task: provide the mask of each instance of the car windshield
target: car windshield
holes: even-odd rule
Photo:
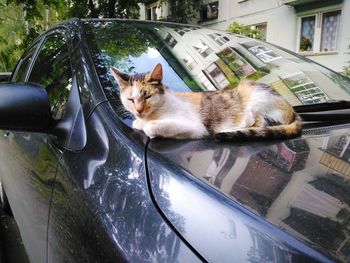
[[[285,50],[264,42],[220,31],[194,26],[177,25],[165,23],[154,23],[137,21],[115,20],[111,21],[87,20],[84,24],[84,30],[99,77],[107,96],[120,116],[129,124],[132,118],[120,105],[118,84],[114,80],[110,72],[110,67],[115,67],[127,73],[143,73],[151,71],[157,63],[161,63],[163,67],[163,83],[176,91],[210,91],[230,87],[234,88],[241,79],[249,79],[269,84],[293,106],[313,104],[336,100],[350,100],[350,80],[328,69]]]

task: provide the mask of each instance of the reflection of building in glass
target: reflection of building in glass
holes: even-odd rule
[[[165,41],[168,45],[169,44],[173,49],[177,43],[177,42],[174,37],[170,34],[168,33],[165,39]]]
[[[198,64],[191,55],[188,54],[187,56],[183,58],[183,60],[188,67],[190,67],[190,69],[194,69]]]
[[[213,50],[201,40],[197,43],[197,44],[193,46],[196,51],[204,58],[205,58],[213,52]]]
[[[256,80],[268,74],[269,70],[263,62],[243,47],[237,43],[234,36],[223,33],[219,33],[204,29],[200,29],[196,27],[182,27],[173,29],[164,27],[160,27],[157,33],[162,37],[172,53],[182,62],[192,78],[200,83],[205,90],[214,90],[224,88],[229,86],[234,87],[237,85],[240,79],[245,78]],[[192,34],[192,30],[196,30],[196,34]],[[260,68],[265,67],[263,72]],[[245,57],[249,57],[249,62]],[[255,62],[252,65],[251,61]]]
[[[228,86],[229,84],[229,83],[222,70],[215,64],[217,63],[213,63],[209,65],[205,70],[210,76],[211,78],[214,82],[216,87],[220,88],[224,88]]]
[[[320,163],[333,170],[341,174],[346,176],[350,176],[350,136],[346,135],[341,136],[329,138],[328,137],[323,148],[324,152],[320,160]]]
[[[230,41],[230,39],[226,36],[221,35],[223,34],[216,33],[212,33],[208,35],[220,46]]]
[[[286,85],[298,98],[303,104],[306,104],[321,103],[326,101],[329,100],[328,96],[318,87],[316,85],[311,79],[302,72],[298,72],[287,76],[281,77],[282,80]]]
[[[277,80],[279,81],[272,82],[271,85],[274,89],[288,101],[292,106],[301,105],[301,103],[298,99],[288,88],[282,80]]]
[[[294,253],[290,253],[286,247],[285,247],[279,242],[274,241],[272,238],[258,230],[253,228],[249,228],[250,235],[253,241],[253,245],[248,252],[247,257],[248,255],[248,261],[255,263],[266,262],[285,262],[285,263],[298,261],[297,260],[292,257]]]
[[[174,30],[176,32],[182,36],[186,33],[197,29],[199,28],[195,27],[175,27]]]
[[[243,78],[254,73],[256,71],[249,63],[230,47],[228,47],[216,54],[227,64],[227,65],[235,74],[238,78]]]
[[[198,76],[200,81],[204,86],[206,89],[207,90],[212,91],[216,90],[215,86],[211,83],[207,76],[201,72]]]
[[[256,80],[268,84],[274,83],[273,87],[283,96],[293,105],[297,105],[324,101],[329,98],[318,86],[325,87],[325,90],[332,90],[332,98],[337,97],[341,97],[342,93],[337,88],[333,89],[334,83],[321,73],[314,74],[311,69],[306,73],[294,73],[296,66],[300,71],[307,67],[309,70],[309,65],[304,64],[299,61],[292,60],[288,57],[281,57],[282,51],[277,52],[274,48],[267,44],[254,40],[242,40],[242,38],[222,32],[218,32],[202,28],[194,27],[172,27],[160,26],[154,31],[165,43],[167,48],[177,59],[182,65],[183,71],[189,75],[189,79],[198,84],[196,90],[214,90],[229,86],[236,87],[240,79],[246,78],[252,80]],[[294,77],[300,78],[305,81],[296,84],[292,81]],[[286,75],[292,73],[294,75]],[[282,78],[279,76],[287,76]]]
[[[241,45],[248,49],[250,52],[260,59],[265,63],[266,63],[282,58],[282,57],[269,48],[260,44],[260,43],[253,41],[249,41],[245,42],[242,42]]]

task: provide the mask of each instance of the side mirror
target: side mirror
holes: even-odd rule
[[[0,129],[39,132],[49,132],[53,125],[53,121],[51,113],[49,99],[46,90],[42,87],[37,85],[26,83],[21,84],[15,83],[0,83]]]

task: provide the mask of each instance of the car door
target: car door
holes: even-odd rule
[[[48,221],[52,194],[58,161],[62,154],[63,150],[56,136],[48,134],[23,132],[4,131],[1,137],[0,144],[1,176],[4,182],[12,210],[19,227],[24,244],[31,262],[46,262]],[[69,52],[69,45],[65,33],[61,30],[57,30],[48,34],[28,51],[19,64],[11,81],[38,83],[47,89],[53,117],[57,122],[65,116],[65,107],[73,81]]]

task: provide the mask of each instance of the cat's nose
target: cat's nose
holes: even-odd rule
[[[136,110],[140,115],[143,111],[143,108],[140,108],[136,109]]]

